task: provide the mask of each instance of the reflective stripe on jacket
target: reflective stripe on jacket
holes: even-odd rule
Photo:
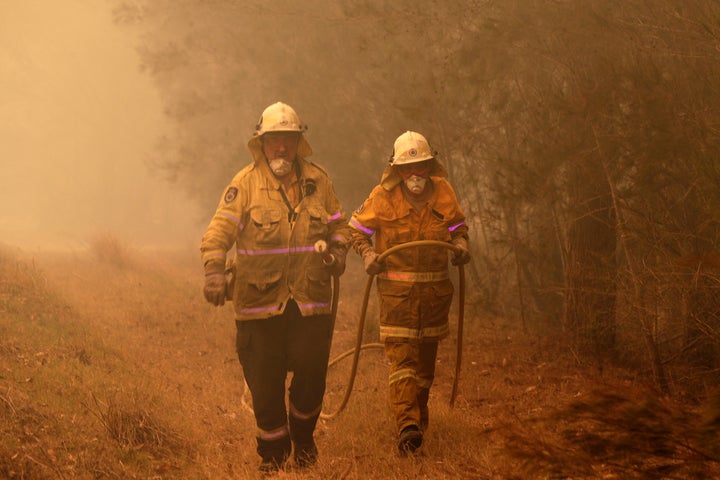
[[[319,166],[298,157],[299,172],[302,198],[293,210],[285,200],[280,185],[265,162],[255,162],[239,172],[227,188],[201,242],[201,256],[207,272],[224,270],[227,251],[236,245],[234,289],[232,295],[237,320],[265,318],[282,313],[288,300],[292,298],[296,301],[303,315],[331,313],[331,277],[319,254],[314,251],[314,243],[324,239],[331,250],[346,251],[349,240],[347,221],[327,174]]]

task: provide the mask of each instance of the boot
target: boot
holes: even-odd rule
[[[261,457],[261,463],[259,467],[259,472],[266,474],[271,474],[281,469],[284,465],[290,454],[291,448],[291,442],[289,437],[286,436],[279,439],[273,440],[265,440],[257,437],[257,452]]]
[[[290,414],[289,425],[290,423],[290,433],[294,449],[293,456],[298,467],[303,468],[310,467],[316,463],[318,455],[318,451],[313,438],[314,431],[319,415],[306,419],[300,419]]]
[[[423,432],[415,425],[410,425],[402,430],[399,437],[398,449],[401,456],[405,456],[413,453],[421,447],[423,439]]]

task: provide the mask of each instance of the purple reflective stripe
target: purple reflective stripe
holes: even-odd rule
[[[331,304],[327,303],[307,303],[305,304],[299,304],[298,307],[302,310],[316,308],[320,308],[327,307]]]
[[[314,252],[314,246],[303,246],[301,247],[280,248],[276,249],[254,250],[237,249],[238,255],[246,255],[250,256],[263,255],[271,255],[292,253],[309,252]]]
[[[322,409],[322,404],[315,408],[312,412],[306,413],[301,412],[290,402],[290,413],[293,417],[304,420],[307,420],[314,417],[320,413]]]
[[[268,307],[260,307],[248,308],[240,309],[241,313],[259,313],[263,312],[276,311],[280,309],[279,306],[272,306]]]
[[[244,228],[240,221],[240,218],[228,212],[226,212],[222,211],[218,214],[230,220],[237,225],[240,230],[243,230]]]
[[[369,235],[373,235],[375,232],[372,230],[364,226],[352,218],[349,223],[351,227],[352,227],[361,231]]]
[[[458,228],[463,225],[465,225],[465,223],[464,221],[455,225],[448,227],[448,229],[451,233],[452,232]]]
[[[342,212],[340,211],[333,215],[328,219],[327,223],[329,223],[342,217]]]
[[[332,236],[331,237],[331,241],[335,241],[337,242],[344,243],[345,241],[345,237],[341,235],[334,235]]]
[[[289,435],[289,430],[287,425],[285,425],[274,431],[266,431],[259,429],[258,432],[258,437],[259,437],[265,440],[272,440],[281,438]]]
[[[257,250],[250,250],[238,249],[237,252],[240,255],[247,255],[251,256],[256,255],[281,254],[288,253],[290,249],[286,248],[281,248],[279,249]]]

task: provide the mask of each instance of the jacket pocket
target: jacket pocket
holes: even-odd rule
[[[382,279],[377,279],[377,289],[380,296],[380,321],[381,325],[387,325],[400,326],[410,328],[417,328],[417,317],[415,313],[418,310],[411,307],[417,304],[416,298],[411,295],[413,284],[408,282],[398,282]]]
[[[454,294],[454,287],[452,283],[453,282],[447,281],[440,282],[433,285],[433,289],[436,297],[441,298],[445,298]]]
[[[253,209],[250,214],[253,227],[255,244],[267,246],[278,245],[282,243],[280,236],[281,223],[283,216],[283,212],[278,209]]]
[[[240,303],[245,306],[256,306],[269,303],[274,300],[276,295],[275,291],[279,288],[282,277],[282,271],[266,270],[260,270],[256,271],[251,271],[239,272],[235,282],[242,282],[244,288],[241,289]]]
[[[328,229],[327,221],[329,216],[325,209],[318,205],[311,205],[307,208],[308,220],[308,240],[312,242],[319,239],[324,239],[327,237]]]
[[[410,220],[408,216],[394,218],[390,220],[383,232],[386,237],[387,246],[389,248],[415,240],[413,230],[410,225]]]

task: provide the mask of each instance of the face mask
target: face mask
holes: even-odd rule
[[[408,178],[404,180],[404,182],[408,190],[413,194],[417,195],[421,194],[424,190],[427,182],[427,178],[418,176],[417,175],[413,175]]]
[[[283,177],[291,172],[292,167],[293,163],[281,158],[279,159],[274,159],[268,161],[269,166],[275,176],[279,177]]]

